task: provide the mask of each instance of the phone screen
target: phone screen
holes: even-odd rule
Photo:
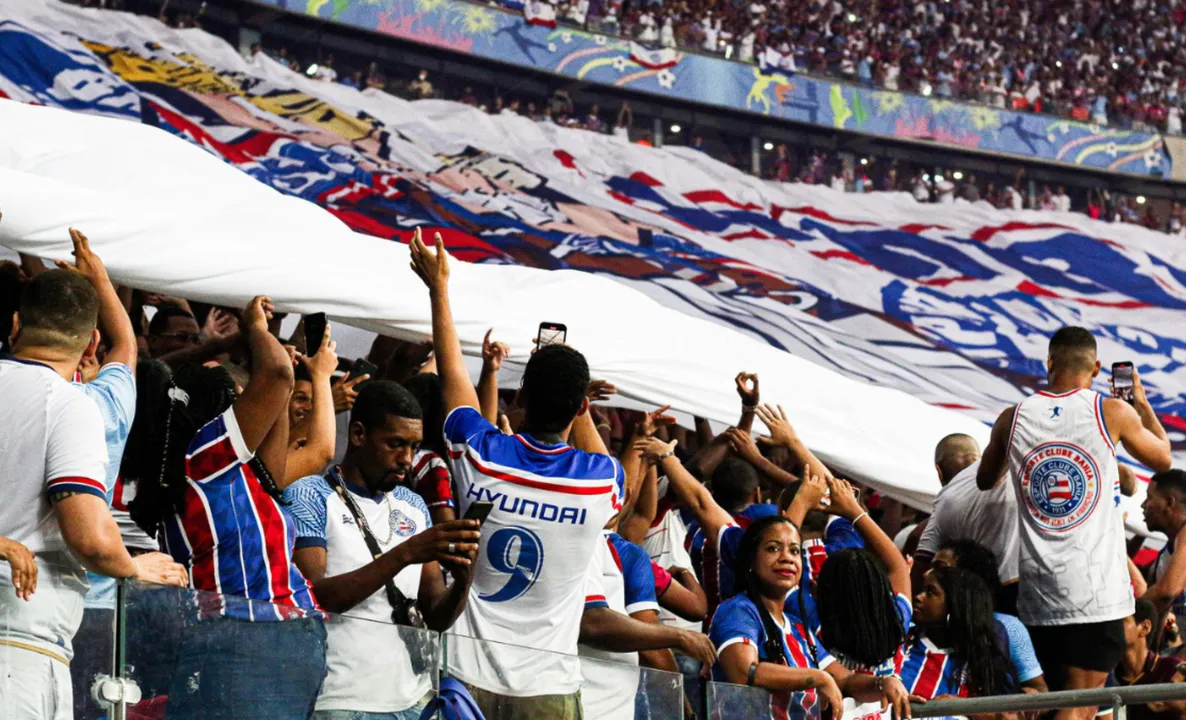
[[[565,325],[557,323],[545,323],[539,325],[537,337],[538,339],[537,347],[543,347],[553,344],[562,344],[566,342],[566,334],[567,330]]]
[[[353,364],[350,371],[350,379],[356,379],[364,375],[369,376],[368,380],[356,384],[354,388],[360,389],[370,382],[378,378],[378,370],[375,365],[362,358],[358,358]]]
[[[1131,404],[1134,400],[1133,389],[1134,391],[1133,368],[1132,362],[1119,362],[1112,365],[1112,393],[1113,397],[1120,398]]]

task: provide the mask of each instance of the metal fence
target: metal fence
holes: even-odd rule
[[[968,716],[985,713],[1017,712],[1095,706],[1112,706],[1114,715],[1113,720],[1124,720],[1126,706],[1144,704],[1150,702],[1186,700],[1186,684],[1171,683],[1086,690],[1072,690],[1035,694],[1022,694],[937,701],[912,705],[912,717]]]

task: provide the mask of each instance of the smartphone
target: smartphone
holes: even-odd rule
[[[374,380],[378,379],[378,368],[374,364],[369,362],[364,358],[359,358],[354,362],[349,371],[351,380],[365,375],[369,376],[368,380],[358,383],[354,386],[356,390],[360,389],[370,382]]]
[[[493,503],[485,501],[472,502],[467,509],[464,519],[471,520],[476,520],[481,523],[485,521],[494,507]]]
[[[1122,399],[1131,404],[1134,402],[1134,366],[1132,362],[1117,362],[1112,364],[1112,396],[1118,398]]]
[[[316,354],[321,346],[327,326],[327,317],[325,313],[316,313],[303,316],[303,323],[305,343],[305,356],[311,356]]]
[[[566,325],[558,323],[541,322],[538,329],[537,340],[537,349],[553,344],[564,344],[566,340],[567,329]]]

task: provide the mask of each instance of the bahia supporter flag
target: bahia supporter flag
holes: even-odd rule
[[[549,3],[542,0],[532,0],[524,5],[524,15],[528,24],[541,26],[551,28],[555,28],[557,24],[554,7]]]
[[[636,42],[631,42],[631,59],[640,65],[652,70],[660,70],[673,67],[679,63],[679,55],[674,48],[661,48],[652,50]]]
[[[772,47],[766,47],[758,56],[759,71],[763,74],[768,75],[776,74],[793,75],[797,70],[793,54],[784,54]]]

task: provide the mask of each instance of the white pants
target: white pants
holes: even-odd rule
[[[61,661],[36,652],[7,645],[0,645],[0,718],[10,718],[24,720],[73,720],[72,682],[69,667]]]

